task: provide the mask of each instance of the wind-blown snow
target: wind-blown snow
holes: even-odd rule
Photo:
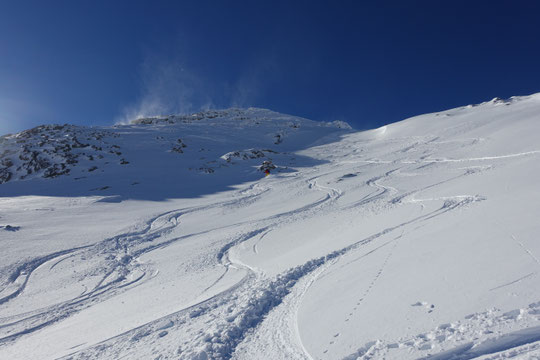
[[[377,359],[540,359],[540,297],[539,188],[536,180],[540,175],[540,93],[419,116],[369,131],[356,132],[343,122],[321,123],[260,109],[234,109],[139,119],[129,125],[101,128],[46,126],[0,138],[0,245],[0,358],[13,359]]]

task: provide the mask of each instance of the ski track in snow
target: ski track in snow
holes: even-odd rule
[[[199,356],[206,356],[212,359],[227,359],[231,357],[236,347],[243,339],[247,332],[256,327],[273,308],[280,304],[298,280],[324,263],[327,259],[318,259],[293,269],[279,276],[274,280],[265,279],[262,275],[243,264],[229,258],[228,254],[230,249],[251,239],[259,237],[259,239],[273,229],[284,224],[283,218],[286,217],[287,222],[299,218],[305,217],[307,213],[316,212],[336,201],[342,195],[338,189],[325,187],[318,184],[316,178],[307,180],[308,188],[323,192],[327,194],[321,199],[297,209],[278,214],[256,222],[263,223],[270,221],[271,225],[266,226],[247,233],[224,245],[217,253],[217,259],[227,270],[212,284],[204,292],[216,285],[225,275],[231,266],[247,269],[247,275],[234,288],[243,289],[250,294],[248,304],[236,304],[237,297],[229,289],[199,304],[183,310],[172,316],[177,317],[187,316],[194,318],[207,313],[209,307],[217,307],[224,308],[239,307],[243,310],[233,316],[237,319],[241,319],[239,324],[234,324],[226,329],[220,329],[220,336],[214,334],[211,341],[203,337],[204,341],[215,344],[211,351],[205,351],[201,353],[188,353],[184,358],[195,358]],[[335,257],[334,253],[329,258]]]
[[[307,283],[310,284],[315,281],[319,275],[339,257],[388,233],[411,223],[430,218],[462,206],[476,200],[474,197],[456,197],[454,202],[446,201],[440,209],[416,218],[408,222],[391,227],[340,250],[297,267],[281,275],[275,280],[269,282],[259,279],[253,271],[240,264],[232,262],[227,255],[231,248],[255,237],[261,237],[275,226],[279,226],[283,217],[291,218],[298,217],[321,206],[337,201],[342,194],[341,190],[319,185],[316,178],[307,179],[309,188],[326,193],[324,198],[295,210],[275,215],[265,220],[270,220],[273,224],[250,232],[228,243],[220,249],[217,255],[218,260],[227,270],[211,285],[205,291],[216,285],[225,275],[232,265],[247,269],[249,273],[237,287],[242,289],[248,286],[257,288],[256,292],[263,295],[252,295],[249,299],[258,299],[254,302],[250,301],[240,314],[235,316],[246,320],[228,330],[221,329],[221,333],[230,334],[228,339],[212,340],[214,344],[225,344],[213,352],[204,352],[208,358],[219,359],[227,359],[231,357],[237,345],[241,342],[248,331],[257,326],[272,309],[280,304],[289,293],[294,292],[290,299],[295,299],[288,312],[287,319],[294,317],[303,295],[307,291],[307,287],[297,289],[293,286],[308,274],[315,273]],[[145,230],[120,235],[96,245],[98,249],[110,249],[110,244],[114,244],[114,249],[123,249],[123,253],[131,259],[157,248],[165,246],[171,242],[159,243],[131,252],[127,250],[124,244],[128,238],[132,244],[134,238],[138,238],[139,242],[151,242],[179,224],[178,219],[184,214],[206,208],[170,211],[148,221]],[[88,299],[97,296],[103,297],[107,294],[141,280],[146,274],[145,272],[135,280],[127,283],[121,278],[105,282],[117,270],[118,265],[111,269],[93,289],[83,296]],[[82,299],[76,298],[54,310],[57,315],[50,319],[51,309],[46,310],[47,320],[38,325],[1,339],[3,342],[15,339],[20,336],[42,328],[76,311],[69,307],[80,303]],[[390,186],[381,185],[378,181],[389,176],[400,169],[392,169],[381,176],[367,180],[367,185],[377,188],[377,194],[362,200],[355,206],[360,206],[379,198],[396,194],[397,190]],[[189,311],[191,319],[205,312],[207,301],[225,302],[222,306],[232,306],[225,299],[231,296],[231,289],[215,296],[216,300],[211,299],[182,311],[184,313]],[[296,327],[295,329],[296,343],[305,355],[301,358],[311,358],[301,343]],[[384,264],[363,296],[367,295],[384,268]],[[286,329],[276,334],[291,334],[291,329]],[[218,206],[232,205],[233,201],[215,205]],[[53,259],[66,253],[66,252],[51,255]],[[17,321],[17,324],[28,322],[29,318]],[[296,319],[291,319],[287,325],[296,324]],[[248,194],[243,200],[254,197]],[[41,315],[32,315],[33,320]],[[291,339],[281,339],[282,343]],[[78,251],[71,248],[68,252]],[[239,200],[234,200],[234,204],[238,204]],[[198,354],[190,354],[187,358]],[[27,264],[34,264],[34,260]],[[289,344],[289,348],[295,348]],[[178,312],[177,317],[182,315]]]
[[[0,338],[0,344],[16,340],[19,337],[41,329],[91,305],[90,302],[101,301],[138,282],[149,276],[154,270],[147,268],[136,278],[130,281],[126,280],[128,273],[134,271],[130,268],[138,257],[153,250],[166,246],[195,234],[160,242],[155,241],[180,224],[179,220],[181,216],[214,207],[223,207],[232,205],[249,204],[249,200],[258,197],[267,190],[253,195],[248,195],[241,198],[198,208],[173,210],[159,215],[147,221],[143,230],[121,234],[90,247],[70,249],[31,260],[19,266],[8,278],[13,285],[22,272],[25,277],[23,284],[15,291],[1,299],[4,303],[22,294],[27,283],[31,278],[32,271],[41,265],[65,255],[76,256],[71,253],[83,251],[86,257],[101,257],[114,255],[115,261],[93,289],[65,302],[27,314],[21,314],[14,322],[4,318],[0,330],[5,334],[11,334]],[[282,222],[282,218],[305,216],[304,213],[312,211],[339,197],[339,191],[319,186],[314,179],[308,186],[328,193],[322,199],[298,209],[278,214],[262,221],[266,223],[269,219],[276,227]],[[223,277],[231,265],[244,268],[245,266],[230,262],[227,255],[229,249],[254,237],[266,231],[269,227],[263,227],[235,239],[221,248],[217,255],[218,261],[226,268],[225,273],[203,292],[205,292],[218,283]],[[51,265],[49,270],[53,270],[63,258]],[[254,274],[249,274],[243,281],[249,280]],[[137,249],[136,245],[147,245]],[[120,276],[116,276],[117,273],[124,273]]]
[[[44,264],[67,254],[97,258],[114,258],[107,265],[105,273],[93,289],[65,302],[30,313],[22,314],[15,319],[1,319],[0,334],[12,333],[10,335],[0,337],[0,344],[17,339],[18,337],[40,329],[83,309],[91,302],[103,300],[108,297],[118,293],[122,289],[135,284],[145,278],[149,278],[152,269],[137,263],[136,259],[142,255],[156,249],[162,248],[178,241],[197,234],[193,234],[160,242],[152,243],[157,239],[164,235],[179,224],[178,220],[181,216],[215,207],[221,207],[244,200],[260,197],[260,193],[253,195],[247,195],[238,200],[234,200],[207,206],[169,211],[154,217],[147,222],[143,230],[125,233],[105,240],[95,245],[65,250],[28,261],[19,266],[9,275],[7,289],[11,285],[15,285],[20,277],[25,277],[21,285],[8,295],[0,298],[0,304],[5,303],[23,294],[24,289],[31,278],[32,272]],[[140,274],[134,279],[128,279],[128,274],[136,271],[140,270]],[[48,270],[52,270],[59,262],[55,262]],[[142,245],[141,249],[136,247]]]
[[[521,241],[517,240],[515,236],[511,234],[511,238],[524,250],[526,254],[532,258],[539,266],[540,264],[540,260],[524,245]]]
[[[278,343],[286,343],[282,348],[288,348],[295,355],[287,354],[300,358],[310,358],[298,339],[299,335],[290,329],[296,322],[294,309],[298,307],[303,295],[307,290],[306,286],[298,288],[294,286],[309,274],[312,278],[306,281],[307,285],[313,283],[321,273],[343,255],[375,240],[383,235],[417,222],[441,215],[475,201],[475,198],[467,197],[454,202],[445,202],[439,209],[412,219],[406,222],[390,227],[339,250],[317,259],[311,260],[278,276],[275,280],[260,279],[250,268],[244,284],[240,284],[238,289],[251,293],[246,304],[238,304],[235,296],[228,292],[218,295],[215,300],[211,300],[212,304],[207,304],[196,306],[189,309],[191,318],[206,314],[209,308],[238,307],[242,309],[233,317],[242,319],[237,323],[230,325],[226,323],[208,338],[205,334],[202,340],[211,346],[202,352],[188,353],[184,355],[186,359],[204,356],[213,359],[230,359],[235,349],[243,340],[250,330],[258,326],[271,311],[283,302],[285,298],[290,294],[289,306],[281,307],[286,310],[286,320],[281,322],[271,329],[275,334],[272,338]],[[227,266],[233,264],[240,267],[244,266],[227,259],[226,254],[231,248],[260,235],[269,229],[265,227],[256,230],[238,238],[227,244],[219,251],[217,258]],[[326,199],[339,197],[340,192],[335,189],[318,186],[316,181],[309,180],[310,187],[324,191],[328,191],[329,195]],[[294,212],[289,212],[299,216],[310,208],[303,207]],[[366,296],[382,271],[382,267],[367,292]],[[189,310],[185,310],[174,315],[177,319]],[[322,204],[317,200],[312,207],[320,206]],[[280,328],[282,324],[287,324],[285,329]],[[279,219],[282,215],[270,218]],[[219,322],[220,318],[216,317],[214,321]],[[298,347],[300,350],[292,350]]]

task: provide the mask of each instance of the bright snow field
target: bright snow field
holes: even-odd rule
[[[540,141],[540,93],[419,116],[374,130],[358,132],[339,122],[321,123],[260,109],[233,109],[180,116],[141,119],[133,124],[100,129],[69,126],[50,126],[0,138],[0,315],[0,359],[366,359],[540,359],[540,206]]]

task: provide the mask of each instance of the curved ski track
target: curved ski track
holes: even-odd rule
[[[278,307],[285,317],[272,325],[272,333],[267,335],[275,342],[277,350],[289,349],[287,354],[281,354],[282,358],[312,359],[302,344],[296,321],[297,312],[303,296],[313,282],[330,267],[337,263],[341,257],[391,232],[402,229],[406,226],[428,220],[482,199],[473,196],[444,201],[440,208],[402,223],[391,226],[345,247],[286,271],[273,279],[267,279],[265,275],[229,257],[229,253],[232,248],[252,239],[261,238],[286,222],[292,222],[307,216],[311,216],[338,201],[343,194],[341,190],[319,185],[319,178],[334,174],[331,172],[305,180],[308,188],[327,193],[322,199],[294,210],[274,215],[265,219],[239,224],[251,226],[253,230],[246,232],[225,244],[216,255],[218,260],[224,267],[224,273],[212,284],[205,291],[216,285],[226,274],[231,266],[246,270],[246,276],[233,287],[215,295],[206,300],[163,318],[103,342],[91,348],[69,355],[81,359],[91,355],[97,348],[102,349],[108,343],[115,343],[116,352],[110,353],[118,355],[129,346],[128,339],[141,332],[152,333],[152,328],[156,329],[159,323],[170,321],[177,326],[199,317],[205,317],[205,323],[212,322],[214,330],[192,334],[191,345],[202,345],[186,347],[179,357],[189,359],[204,356],[209,359],[231,359],[238,345],[248,336],[287,298],[287,306]],[[396,206],[398,202],[391,200],[398,190],[377,182],[397,172],[400,168],[396,168],[368,181],[368,185],[376,188],[377,194],[364,199],[357,206],[364,205],[369,202],[385,199],[389,205]],[[205,348],[203,355],[196,349]],[[301,282],[303,286],[295,286]]]

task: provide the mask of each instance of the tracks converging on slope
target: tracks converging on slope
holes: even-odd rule
[[[93,281],[92,287],[77,296],[52,305],[6,318],[0,320],[0,344],[12,341],[19,337],[41,329],[73,314],[91,305],[97,301],[102,301],[146,280],[150,279],[155,271],[151,266],[138,261],[139,257],[152,251],[162,248],[200,233],[171,238],[165,236],[180,224],[180,218],[185,215],[203,211],[212,208],[225,206],[241,201],[254,200],[267,190],[265,189],[254,194],[245,195],[237,199],[196,207],[169,211],[155,216],[147,221],[141,230],[132,231],[106,239],[96,244],[77,248],[68,249],[29,260],[18,265],[9,273],[2,293],[9,293],[0,299],[0,304],[6,303],[24,295],[24,291],[34,272],[40,267],[45,271],[54,271],[61,261],[66,260],[66,256],[79,258],[78,264],[85,266],[85,259],[93,259],[95,263],[90,264],[91,268],[83,268],[86,275],[96,271],[101,275],[97,281]]]
[[[308,187],[328,193],[323,199],[297,209],[249,223],[253,230],[245,232],[224,245],[217,253],[217,260],[225,267],[225,271],[210,287],[215,286],[229,270],[229,266],[245,267],[248,274],[241,283],[237,283],[234,292],[228,291],[218,294],[202,303],[166,317],[176,326],[199,319],[204,323],[212,322],[212,328],[190,336],[190,345],[184,344],[181,358],[194,358],[200,355],[212,359],[230,359],[239,344],[272,312],[287,298],[287,304],[294,307],[282,306],[278,308],[289,313],[284,316],[290,320],[275,324],[271,327],[278,337],[272,336],[275,342],[285,342],[281,349],[290,349],[285,358],[310,358],[309,352],[302,345],[295,318],[296,314],[293,308],[297,309],[303,296],[311,284],[330,267],[338,262],[341,257],[372,242],[381,237],[404,227],[424,221],[462,207],[477,200],[473,197],[460,198],[453,201],[444,201],[440,208],[413,218],[408,221],[386,228],[372,235],[357,241],[341,249],[307,262],[282,273],[273,279],[269,279],[231,258],[230,251],[235,247],[252,240],[256,241],[279,226],[283,226],[283,217],[290,221],[302,218],[308,212],[313,212],[338,200],[343,193],[339,190],[319,185],[316,178],[312,178],[307,181]],[[392,204],[391,197],[395,192],[384,186],[377,184],[381,191],[387,194],[388,202]],[[127,340],[116,338],[108,341],[115,342],[120,349],[119,343]],[[84,351],[78,355],[84,357],[90,353]],[[152,328],[156,324],[148,324],[146,328]],[[127,339],[129,335],[125,334],[120,337]],[[305,285],[297,287],[300,282]],[[287,328],[281,329],[282,324]],[[385,174],[396,171],[395,169]]]

